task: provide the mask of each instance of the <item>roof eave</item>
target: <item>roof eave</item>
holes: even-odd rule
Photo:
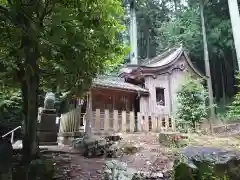
[[[95,88],[99,88],[110,89],[124,91],[136,93],[140,92],[140,94],[149,95],[149,92],[146,88],[146,91],[141,90],[137,90],[126,88],[113,87],[105,85],[101,85],[97,84],[98,85],[93,84],[92,87]]]
[[[208,78],[208,77],[204,75],[196,68],[195,68],[190,59],[187,53],[184,51],[183,54],[185,57],[187,62],[194,72],[200,77],[205,80],[209,79]]]
[[[178,61],[178,60],[182,55],[184,51],[182,51],[177,55],[179,56],[177,56],[170,62],[162,66],[156,67],[150,67],[142,65],[138,67],[138,68],[134,70],[130,73],[129,74],[133,73],[137,73],[142,72],[146,70],[148,70],[159,71],[167,68],[171,66],[177,61]]]

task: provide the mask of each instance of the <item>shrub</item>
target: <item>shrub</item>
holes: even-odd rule
[[[21,125],[22,119],[22,102],[21,93],[18,91],[13,90],[9,90],[5,92],[3,91],[0,92],[0,126],[1,134],[3,134],[10,130],[11,130],[16,127]],[[16,132],[19,133],[20,131]]]
[[[135,169],[128,168],[127,166],[128,165],[124,163],[116,160],[110,160],[112,161],[107,161],[105,165],[101,179],[102,180],[143,180],[145,179],[143,175],[138,173],[137,172]]]
[[[190,127],[195,129],[196,125],[203,119],[206,118],[207,114],[207,109],[206,104],[207,94],[200,80],[192,79],[188,79],[181,87],[179,91],[177,93],[177,99],[179,104],[178,108],[177,115],[179,121],[178,123],[180,124],[185,123],[189,123],[187,124],[191,126]]]
[[[240,118],[240,92],[237,92],[237,93],[234,97],[232,102],[228,108],[227,117],[229,119],[233,119],[237,120],[235,119],[239,120]],[[237,81],[237,86],[239,89],[240,85],[240,72],[239,72],[236,77]]]

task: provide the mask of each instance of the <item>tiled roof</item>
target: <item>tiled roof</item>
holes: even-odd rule
[[[177,58],[183,53],[183,49],[181,45],[179,48],[174,48],[170,49],[167,51],[157,56],[156,57],[149,60],[144,60],[141,64],[141,66],[150,67],[161,67],[166,65],[172,62]]]
[[[129,74],[135,70],[136,70],[141,67],[152,68],[160,68],[169,64],[175,60],[183,53],[183,49],[181,45],[180,47],[176,48],[169,49],[169,50],[151,59],[146,59],[142,60],[142,62],[138,65],[127,64],[126,66],[120,69],[119,74],[119,75],[124,74]]]
[[[115,88],[119,89],[132,90],[138,92],[148,93],[149,91],[146,89],[145,89],[133,84],[125,82],[126,81],[122,78],[110,76],[99,76],[93,80],[93,86],[98,87]]]

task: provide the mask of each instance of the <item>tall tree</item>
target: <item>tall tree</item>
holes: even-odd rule
[[[138,33],[138,51],[139,57],[140,59],[151,58],[157,55],[158,49],[157,50],[158,42],[158,38],[157,31],[163,21],[165,21],[169,20],[169,14],[171,10],[167,7],[168,5],[169,0],[155,1],[157,0],[140,0],[136,1],[136,14],[138,29],[137,27]]]
[[[201,16],[202,34],[203,38],[204,54],[205,68],[207,79],[208,95],[210,110],[210,115],[211,115],[209,119],[209,123],[211,132],[212,132],[212,120],[215,120],[215,110],[213,104],[214,106],[213,95],[212,86],[211,73],[209,59],[208,48],[206,32],[205,24],[204,11],[204,0],[200,0],[200,6]]]
[[[240,27],[240,19],[239,10],[238,1],[236,0],[228,0],[229,9],[231,21],[232,26],[232,30],[234,39],[235,47],[237,56],[238,68],[240,71],[240,35],[239,31]]]
[[[130,58],[130,62],[133,64],[138,64],[138,56],[137,39],[137,27],[136,14],[135,10],[136,6],[136,4],[135,0],[132,0],[130,3],[130,29],[129,27],[130,31],[129,33],[130,35],[130,43],[131,49]]]
[[[125,27],[121,24],[123,12],[120,0],[100,0],[96,1],[82,0],[73,1],[49,0],[20,0],[3,0],[0,6],[0,16],[1,20],[0,25],[1,32],[0,59],[0,63],[4,68],[1,69],[1,82],[2,88],[13,86],[20,87],[22,92],[24,119],[24,137],[23,141],[24,163],[27,171],[32,156],[36,149],[36,137],[39,87],[43,86],[51,88],[53,84],[64,91],[71,91],[76,93],[80,93],[87,90],[90,86],[93,78],[100,72],[106,71],[106,65],[113,64],[112,68],[122,60],[124,55],[125,49],[119,41],[118,35]],[[25,179],[28,179],[27,172]]]

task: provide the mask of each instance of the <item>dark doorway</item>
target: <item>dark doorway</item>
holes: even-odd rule
[[[135,113],[134,111],[135,117],[135,129],[134,127],[135,131],[138,131],[137,126],[138,128],[138,123],[137,118],[138,120],[137,113],[140,112],[140,97],[141,96],[137,95],[134,102],[134,107]]]

